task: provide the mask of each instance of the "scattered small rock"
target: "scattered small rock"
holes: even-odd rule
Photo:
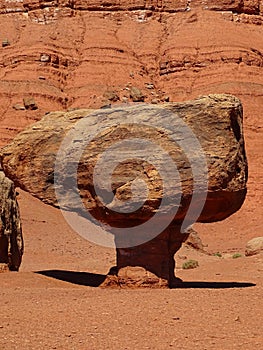
[[[169,96],[164,96],[162,99],[163,102],[169,102],[170,100]]]
[[[108,90],[104,93],[103,97],[104,95],[104,98],[110,101],[111,101],[115,102],[119,100],[119,97],[116,91],[114,90]]]
[[[195,249],[203,251],[204,247],[202,242],[201,239],[198,234],[195,230],[191,228],[190,231],[189,235],[186,241],[185,242],[186,245],[190,246]]]
[[[24,98],[23,101],[25,109],[30,110],[34,110],[38,109],[38,107],[33,97],[29,97],[31,98]]]
[[[156,99],[152,99],[151,102],[153,104],[158,104],[160,101],[159,100],[155,98]]]
[[[143,102],[145,98],[145,97],[141,91],[141,90],[136,87],[132,86],[130,89],[130,96],[134,103],[135,102]]]
[[[154,89],[154,84],[150,83],[145,83],[146,88],[149,89]]]
[[[25,110],[26,109],[25,106],[19,104],[15,104],[14,106],[13,104],[13,109],[18,110]]]
[[[246,256],[250,256],[258,254],[263,251],[263,237],[258,237],[251,239],[246,245],[245,254]]]
[[[10,43],[8,39],[4,39],[2,42],[2,47],[5,47],[10,46]]]
[[[9,271],[8,266],[8,264],[6,263],[0,263],[0,273],[8,272]]]
[[[46,63],[51,61],[51,59],[50,55],[46,54],[42,54],[40,57],[40,60],[41,62],[45,62]]]

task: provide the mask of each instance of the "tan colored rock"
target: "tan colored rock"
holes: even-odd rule
[[[250,256],[258,254],[263,251],[263,237],[257,237],[252,239],[247,243],[245,251],[245,254],[246,256]]]
[[[104,93],[103,97],[104,95],[105,99],[111,101],[115,102],[119,100],[119,97],[117,92],[113,90],[108,90]]]
[[[2,164],[7,175],[19,186],[49,204],[56,205],[57,203],[53,185],[54,163],[59,146],[65,135],[78,120],[82,120],[84,116],[91,115],[87,119],[89,134],[101,135],[107,127],[107,137],[102,138],[98,136],[94,143],[90,143],[80,163],[78,174],[78,183],[83,192],[83,197],[91,212],[105,209],[97,197],[93,197],[87,189],[93,187],[92,178],[92,171],[100,153],[113,145],[116,141],[131,137],[142,137],[149,140],[162,147],[171,154],[182,175],[182,187],[184,205],[179,208],[176,219],[182,221],[187,211],[187,204],[190,200],[193,185],[192,172],[189,162],[186,158],[192,156],[194,161],[198,163],[200,154],[191,148],[191,138],[185,142],[186,154],[170,139],[184,137],[176,134],[177,115],[188,125],[197,137],[207,158],[209,175],[208,194],[205,208],[199,219],[203,222],[211,222],[224,219],[239,209],[244,199],[246,191],[247,167],[244,149],[244,141],[242,129],[242,108],[239,100],[229,95],[209,95],[195,100],[182,103],[168,103],[164,105],[154,106],[141,105],[125,108],[107,109],[98,111],[82,110],[65,113],[61,112],[55,112],[47,115],[40,121],[18,135],[12,143],[1,150],[2,158]],[[160,178],[157,171],[152,166],[136,160],[132,160],[123,166],[118,167],[114,175],[113,188],[116,194],[115,199],[126,200],[130,197],[130,182],[141,174],[145,172],[150,191],[150,197],[141,213],[136,213],[135,221],[147,219],[152,213],[162,197],[162,192]],[[150,126],[160,125],[164,128],[168,125],[172,130],[169,141],[166,133],[144,125],[145,112]],[[65,195],[63,207],[70,210],[78,210],[77,204]],[[180,184],[168,193],[168,197],[174,198],[181,193]],[[112,213],[109,219],[113,222],[124,218],[118,213]],[[75,152],[66,155],[69,164],[74,163]],[[79,139],[74,146],[75,151],[81,150],[83,140]],[[159,165],[163,165],[163,155],[156,154],[156,161]],[[111,166],[111,159],[106,161],[103,167],[104,171]],[[111,125],[117,122],[122,124],[125,119],[124,126],[115,127]],[[90,171],[84,167],[85,162],[90,164]],[[107,206],[116,207],[114,200]],[[202,186],[202,179],[198,178],[198,185]],[[109,220],[101,213],[101,219]],[[144,149],[140,151],[144,154],[148,150]],[[62,180],[67,181],[67,173]],[[169,205],[162,210],[169,210]],[[151,151],[152,143],[147,149]],[[134,219],[131,214],[128,220]],[[124,114],[130,117],[124,119]],[[125,151],[129,155],[129,148]],[[133,123],[131,128],[128,123]],[[103,123],[99,122],[103,118]]]
[[[198,234],[195,230],[191,228],[189,231],[189,235],[186,240],[185,243],[187,245],[197,250],[203,251],[204,250],[204,246],[201,239]]]
[[[139,105],[94,111],[88,110],[73,111],[68,113],[57,112],[46,115],[42,120],[18,135],[12,143],[1,150],[1,160],[4,170],[16,184],[49,204],[58,205],[57,199],[54,189],[54,171],[56,166],[56,184],[60,207],[72,211],[76,211],[85,216],[87,211],[100,222],[109,225],[114,232],[117,249],[117,269],[133,266],[140,266],[154,274],[170,285],[176,285],[177,281],[174,275],[174,255],[190,232],[181,233],[181,225],[193,221],[210,222],[222,220],[235,212],[241,207],[246,195],[247,168],[242,127],[242,106],[238,99],[229,95],[208,95],[195,100],[182,103],[169,103],[162,105]],[[121,236],[121,230],[115,228],[139,226],[149,221],[157,213],[155,224],[137,236]],[[141,188],[131,201],[131,187],[134,182],[143,180],[148,188],[148,195],[135,211],[134,205],[140,203]],[[67,143],[60,145],[69,130],[77,130],[71,146]],[[125,158],[114,167],[112,177],[105,175],[113,165],[115,156]],[[95,166],[108,149],[109,155],[103,161],[97,175]],[[200,143],[200,148],[193,142],[193,136],[185,130],[192,130]],[[208,175],[207,184],[205,178],[205,166],[202,159],[206,159]],[[137,140],[132,146],[123,141],[131,139]],[[74,188],[74,178],[76,172],[78,189]],[[58,162],[58,150],[61,145],[61,157]],[[94,173],[97,180],[96,194],[94,184]],[[203,197],[204,202],[199,213],[195,216],[202,202]],[[158,234],[151,235],[158,228],[162,227]],[[131,156],[131,147],[135,147],[135,153]],[[180,180],[176,178],[176,168],[179,172]],[[149,162],[144,156],[150,154]],[[106,185],[111,180],[110,190]],[[165,155],[171,156],[171,163]],[[86,123],[80,127],[79,121]],[[121,148],[118,142],[124,142]],[[82,194],[80,201],[78,191]]]
[[[6,47],[10,46],[10,43],[8,39],[4,39],[2,42],[2,46],[3,48]]]
[[[130,90],[130,96],[133,102],[143,102],[145,98],[144,94],[142,92],[139,88],[132,86]]]
[[[0,168],[0,273],[8,270],[17,271],[21,263],[23,252],[23,241],[21,225],[18,204],[16,200],[16,193],[13,182],[7,178]]]
[[[25,109],[30,110],[34,110],[38,109],[38,107],[36,103],[34,98],[32,97],[28,97],[30,98],[24,98],[23,101]]]

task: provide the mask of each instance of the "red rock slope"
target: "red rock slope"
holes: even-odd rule
[[[0,47],[0,107],[1,129],[0,145],[6,144],[16,133],[34,120],[38,119],[47,111],[91,106],[98,107],[107,102],[107,90],[115,90],[121,102],[130,98],[128,88],[132,85],[139,87],[146,96],[146,100],[157,102],[168,95],[172,101],[192,98],[201,94],[217,92],[230,92],[240,97],[245,105],[249,125],[255,128],[259,127],[259,117],[263,100],[262,93],[263,77],[262,73],[263,57],[262,1],[190,1],[182,0],[144,1],[140,0],[128,1],[68,1],[0,0],[0,39],[6,47]],[[38,110],[23,110],[23,98],[34,96]]]

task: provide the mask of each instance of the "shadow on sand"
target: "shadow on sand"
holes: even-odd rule
[[[63,270],[46,270],[42,271],[38,271],[35,273],[45,276],[57,279],[63,281],[79,285],[94,287],[99,287],[103,283],[106,278],[106,275],[90,273],[86,272],[79,272]],[[195,281],[189,282],[183,282],[179,285],[175,287],[175,289],[180,288],[187,289],[185,288],[208,289],[219,289],[242,288],[253,287],[257,284],[246,282],[209,282]]]
[[[79,272],[63,270],[45,270],[43,271],[38,271],[35,273],[40,274],[49,277],[57,279],[62,281],[69,282],[74,284],[87,286],[94,287],[98,287],[103,283],[106,278],[106,275],[90,273],[86,272]]]

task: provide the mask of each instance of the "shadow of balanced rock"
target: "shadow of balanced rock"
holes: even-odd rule
[[[242,106],[240,100],[233,96],[221,94],[204,96],[192,101],[156,105],[138,104],[98,110],[75,110],[71,112],[52,112],[17,136],[12,143],[1,150],[1,162],[5,172],[17,185],[47,203],[61,208],[68,223],[79,233],[78,226],[83,217],[103,227],[112,238],[117,254],[117,264],[110,272],[102,285],[107,286],[140,287],[173,287],[181,283],[174,273],[175,268],[174,255],[188,237],[191,226],[194,222],[213,222],[223,220],[239,210],[246,196],[247,169],[242,122]],[[102,245],[109,245],[105,236],[98,234],[92,241]],[[89,240],[90,231],[82,233]],[[75,221],[71,219],[71,214],[75,216]]]

